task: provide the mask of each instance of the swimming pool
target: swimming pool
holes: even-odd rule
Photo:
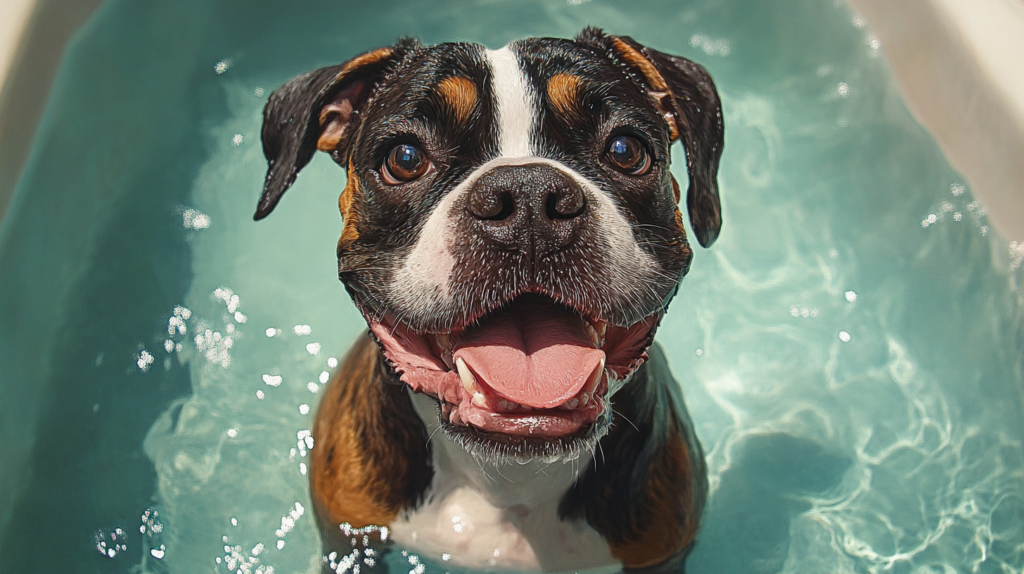
[[[659,333],[708,455],[712,492],[698,546],[688,562],[690,572],[1020,572],[1024,566],[1024,436],[1021,251],[994,238],[968,188],[905,109],[867,28],[834,0],[647,2],[641,8],[610,2],[391,2],[386,10],[361,3],[184,2],[151,4],[112,0],[86,25],[68,54],[0,237],[0,493],[0,572],[183,572],[316,572],[318,543],[303,475],[309,425],[325,373],[365,326],[336,280],[334,250],[341,223],[335,207],[344,176],[326,157],[316,158],[270,220],[250,221],[265,167],[259,145],[260,110],[271,90],[301,71],[337,62],[406,33],[429,43],[459,39],[499,47],[514,38],[533,35],[569,36],[590,23],[701,62],[710,70],[723,97],[727,141],[720,176],[725,222],[720,240],[709,250],[699,250]],[[412,570],[447,571],[442,557],[393,554],[389,559]]]

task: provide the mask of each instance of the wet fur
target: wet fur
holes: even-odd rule
[[[426,48],[412,38],[300,76],[273,93],[264,111],[263,144],[269,167],[255,219],[268,215],[318,148],[348,171],[348,182],[338,202],[345,222],[338,246],[338,272],[350,295],[369,321],[393,312],[415,330],[435,331],[474,320],[492,303],[529,291],[544,294],[617,325],[630,325],[666,310],[693,258],[679,210],[680,188],[668,169],[670,145],[679,138],[686,151],[688,173],[687,210],[698,241],[705,247],[716,241],[722,222],[716,177],[722,145],[722,116],[716,91],[706,71],[691,61],[647,48],[633,40],[589,27],[573,40],[532,39],[518,46],[516,56],[540,107],[532,158],[585,179],[626,225],[631,238],[656,267],[644,278],[619,267],[624,257],[608,253],[598,229],[583,229],[572,244],[526,257],[479,246],[482,233],[467,220],[454,227],[449,297],[436,305],[422,305],[426,291],[410,291],[395,278],[431,214],[482,165],[505,160],[493,128],[496,111],[485,54],[480,46],[458,43]],[[558,502],[558,519],[589,526],[604,538],[612,555],[630,571],[679,571],[695,540],[707,490],[705,461],[677,381],[673,379],[660,346],[652,344],[648,359],[613,397],[611,424],[591,452],[592,459]],[[325,391],[315,422],[309,483],[325,552],[349,553],[353,542],[339,526],[389,525],[429,503],[434,475],[430,437],[403,384],[370,335],[359,338]],[[609,169],[599,159],[613,124],[635,127],[648,144],[653,166],[650,178],[640,181]],[[421,144],[437,164],[437,172],[394,189],[378,181],[383,154],[402,137]],[[507,454],[496,448],[488,460],[499,465]],[[610,278],[617,273],[626,276],[620,289]]]
[[[593,464],[583,469],[576,487],[566,493],[558,509],[563,520],[586,521],[608,541],[613,554],[628,569],[639,569],[664,564],[673,572],[693,545],[707,489],[704,455],[696,436],[678,384],[672,376],[660,345],[651,346],[650,360],[638,369],[630,383],[615,396],[613,425],[596,450]],[[402,510],[413,510],[425,501],[433,474],[430,464],[430,445],[425,427],[414,412],[403,383],[388,371],[382,355],[370,336],[360,337],[329,384],[316,415],[314,434],[317,438],[309,473],[313,501],[325,551],[348,551],[352,544],[337,526],[344,522],[356,527],[391,524]]]

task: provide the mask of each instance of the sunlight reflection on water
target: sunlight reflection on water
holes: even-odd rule
[[[271,218],[257,224],[250,219],[266,166],[258,140],[262,107],[273,86],[311,68],[339,61],[408,33],[430,42],[467,38],[496,48],[513,36],[575,34],[584,24],[596,24],[708,66],[723,96],[726,144],[720,176],[724,208],[723,235],[711,250],[696,249],[694,265],[659,332],[707,453],[712,491],[698,545],[687,564],[689,572],[1021,572],[1024,567],[1024,468],[1020,286],[1024,246],[991,237],[982,206],[906,111],[878,54],[878,40],[841,3],[830,0],[790,0],[782,5],[726,1],[625,8],[611,1],[565,3],[480,1],[455,7],[407,3],[383,20],[372,6],[295,7],[285,14],[232,5],[208,23],[217,53],[198,62],[194,114],[203,126],[205,158],[192,182],[190,198],[170,216],[191,253],[191,281],[182,300],[144,311],[162,319],[157,330],[133,333],[138,345],[122,355],[91,354],[97,368],[112,361],[147,382],[184,364],[191,378],[191,394],[174,400],[150,427],[143,449],[157,471],[155,502],[142,513],[122,516],[126,524],[100,523],[82,534],[105,559],[146,572],[317,572],[322,563],[305,474],[316,402],[344,350],[366,327],[337,280],[334,250],[341,225],[335,204],[345,177],[326,157],[315,159]],[[447,572],[453,555],[421,556],[398,549],[385,557],[364,552],[363,532],[351,532],[358,555],[327,557],[337,567],[385,559],[396,571]],[[139,25],[125,2],[113,0],[95,22],[93,34]],[[104,397],[91,411],[101,417],[118,399]],[[685,178],[682,151],[673,156],[675,176]],[[359,21],[340,31],[331,21]]]

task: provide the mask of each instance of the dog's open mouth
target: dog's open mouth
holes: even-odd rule
[[[370,323],[371,330],[383,346],[385,356],[401,379],[413,390],[433,397],[439,401],[441,421],[507,442],[515,437],[544,439],[557,442],[583,435],[607,418],[609,392],[644,362],[660,314],[654,314],[629,327],[612,326],[601,318],[564,305],[544,295],[524,294],[483,314],[473,322],[444,333],[418,333],[388,315]]]

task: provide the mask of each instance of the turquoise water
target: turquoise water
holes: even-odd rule
[[[63,65],[27,167],[0,233],[0,572],[317,572],[318,542],[303,474],[309,428],[321,381],[364,326],[336,279],[333,249],[341,226],[335,202],[344,176],[326,156],[316,158],[272,217],[258,225],[250,220],[265,168],[259,145],[260,112],[269,93],[291,76],[411,34],[428,43],[459,39],[497,46],[530,35],[570,36],[589,23],[705,64],[723,96],[727,140],[720,176],[725,225],[712,250],[697,249],[692,269],[659,332],[708,455],[712,492],[690,573],[775,572],[1020,573],[1024,567],[1024,425],[1021,264],[1024,251],[993,236],[968,187],[905,108],[870,32],[842,3],[831,0],[650,2],[393,2],[382,8],[363,3],[192,2],[148,3],[111,0],[79,35]],[[396,570],[449,571],[439,556],[389,556]],[[683,177],[682,151],[676,150],[676,177]]]

